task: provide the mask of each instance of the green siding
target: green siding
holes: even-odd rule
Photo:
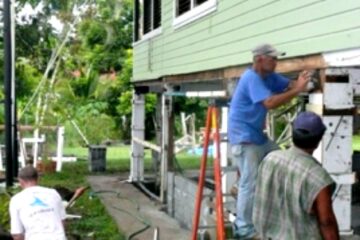
[[[270,42],[280,49],[287,52],[287,57],[292,57],[360,46],[360,1],[354,0],[300,0],[218,0],[216,11],[204,17],[177,29],[173,29],[173,0],[162,0],[162,34],[134,45],[134,81],[158,78],[162,76],[202,71],[249,63],[251,59],[250,50],[259,43]]]

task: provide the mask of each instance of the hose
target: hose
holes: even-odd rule
[[[137,220],[145,226],[131,233],[127,238],[127,240],[130,240],[137,235],[145,231],[151,227],[152,227],[151,223],[144,218],[143,218],[138,215],[133,214],[130,212],[124,209],[117,207],[113,206],[111,207],[119,211],[127,214],[131,216]],[[130,202],[135,205],[137,210],[141,209],[140,208],[140,205],[135,201],[131,199],[121,196],[121,193],[119,192],[108,190],[102,190],[100,191],[91,192],[90,194],[90,197],[102,194],[110,193],[111,194],[116,194],[116,197],[122,199],[126,200]]]
[[[127,240],[130,240],[137,235],[145,231],[151,227],[151,224],[148,222],[143,218],[137,216],[121,208],[120,208],[113,206],[113,208],[117,210],[125,213],[133,217],[143,224],[145,226],[136,231],[130,234],[127,238]]]

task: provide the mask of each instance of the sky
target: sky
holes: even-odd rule
[[[23,8],[18,14],[16,17],[18,21],[19,24],[26,23],[30,21],[31,20],[31,16],[35,15],[41,11],[43,7],[43,5],[41,2],[34,8],[28,3],[25,4]],[[49,21],[49,22],[54,28],[56,33],[60,33],[63,27],[63,25],[59,19],[55,16],[52,16]]]

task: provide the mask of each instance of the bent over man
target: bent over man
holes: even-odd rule
[[[9,209],[10,210],[11,224],[11,233],[14,239],[15,240],[66,240],[64,229],[65,210],[59,195],[55,190],[43,187],[37,185],[38,181],[38,172],[31,166],[27,166],[20,170],[18,177],[20,185],[23,190],[11,198]]]

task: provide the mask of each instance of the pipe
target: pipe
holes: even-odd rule
[[[145,185],[142,184],[144,183],[138,182],[135,184],[139,187],[140,187],[141,190],[145,192],[145,194],[149,195],[151,198],[159,202],[162,202],[159,196],[156,195],[149,190],[147,189]]]
[[[4,25],[4,31],[3,35],[4,39],[4,77],[5,99],[5,136],[6,168],[6,186],[9,187],[13,186],[14,180],[14,163],[13,165],[14,158],[13,149],[12,122],[13,118],[12,113],[12,90],[13,86],[12,85],[13,81],[12,77],[12,55],[11,26],[11,0],[4,0],[3,3],[4,9],[3,13]]]
[[[154,230],[154,236],[153,240],[159,240],[160,238],[159,229],[157,226]]]

